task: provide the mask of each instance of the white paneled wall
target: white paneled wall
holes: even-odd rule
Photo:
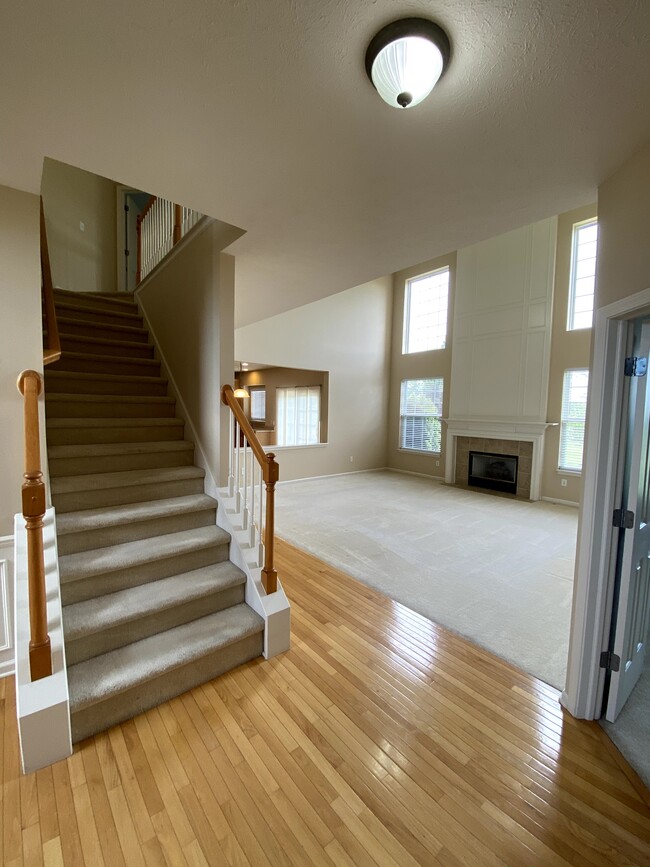
[[[557,219],[553,217],[458,251],[453,346],[450,417],[480,420],[493,419],[534,422],[546,420],[552,305]]]

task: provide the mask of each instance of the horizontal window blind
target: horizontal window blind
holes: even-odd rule
[[[311,387],[286,387],[276,389],[277,413],[277,423],[276,440],[278,446],[305,445],[316,444],[320,442],[320,417],[321,387],[316,385]]]
[[[406,284],[404,317],[403,354],[446,348],[449,285],[449,267],[435,272],[408,280]]]
[[[563,390],[560,435],[559,468],[576,472],[582,471],[583,449],[588,389],[588,369],[573,369],[565,371],[563,385]]]
[[[252,420],[263,421],[266,417],[266,392],[265,387],[249,387],[250,395],[250,416]]]
[[[597,249],[598,225],[596,220],[575,225],[573,229],[573,235],[569,301],[568,330],[574,330],[592,327]]]
[[[431,379],[403,380],[401,386],[400,411],[400,448],[441,453],[441,424],[443,392],[443,378],[432,378]]]

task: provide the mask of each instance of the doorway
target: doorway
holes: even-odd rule
[[[137,219],[144,209],[150,197],[149,194],[123,185],[117,185],[117,205],[116,209],[117,231],[117,278],[118,292],[134,293],[137,285],[136,279],[137,267]]]

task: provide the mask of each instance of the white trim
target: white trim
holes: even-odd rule
[[[628,334],[627,321],[650,309],[650,288],[595,311],[594,334],[585,444],[584,485],[579,522],[577,555],[566,687],[561,696],[561,703],[572,715],[592,720],[600,716],[604,684],[604,670],[599,668],[600,655],[608,643],[613,594],[612,565],[615,554],[611,518],[620,486],[621,435],[623,403],[625,385],[622,369]]]
[[[580,508],[580,503],[576,501],[571,501],[563,499],[552,497],[545,496],[541,497],[542,502],[543,501],[552,503],[576,508]]]
[[[0,617],[2,624],[2,633],[5,637],[5,643],[0,645],[0,653],[12,649],[11,632],[11,626],[9,618],[8,601],[8,565],[9,561],[3,558],[0,562]]]
[[[319,475],[279,481],[277,484],[281,486],[294,483],[343,476],[373,472],[392,469],[388,467],[376,467],[362,470],[355,470],[344,472]]]
[[[384,469],[389,471],[407,475],[419,477],[424,478],[435,481],[441,483],[445,483],[445,479],[444,476],[435,476],[430,474],[411,471],[405,470],[400,468],[392,467],[385,467]]]

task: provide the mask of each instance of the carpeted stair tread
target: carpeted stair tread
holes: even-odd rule
[[[56,392],[46,395],[45,401],[53,404],[64,402],[76,402],[84,404],[101,403],[110,403],[149,404],[162,403],[171,405],[175,403],[175,398],[166,396],[103,394],[80,394]]]
[[[122,350],[122,356],[116,356],[125,360],[131,357],[152,357],[154,349],[153,344],[149,342],[139,342],[124,340],[117,338],[108,338],[98,337],[86,334],[82,335],[60,331],[59,335],[65,353],[67,344],[83,344],[88,346],[92,353],[93,347],[98,354],[102,354],[102,349],[106,350],[103,354],[113,355],[108,348]]]
[[[220,563],[159,580],[152,584],[141,585],[65,606],[63,612],[66,640],[73,641],[85,636],[155,614],[167,609],[246,583],[245,574],[231,562],[227,560]]]
[[[56,300],[61,299],[67,301],[71,301],[76,300],[77,303],[90,304],[98,308],[104,305],[113,309],[131,309],[137,311],[137,304],[130,298],[126,297],[123,299],[116,296],[120,293],[107,293],[79,292],[57,288],[52,291]]]
[[[48,456],[50,460],[66,458],[99,457],[133,454],[148,454],[152,452],[177,452],[193,450],[195,444],[186,440],[173,440],[169,441],[137,442],[62,445],[50,446],[48,450]]]
[[[60,556],[59,563],[61,583],[80,580],[121,570],[132,569],[151,563],[184,554],[228,544],[230,537],[226,531],[216,526],[208,526],[157,537],[152,545],[152,539],[146,539]]]
[[[106,322],[91,322],[87,320],[75,318],[70,316],[57,316],[57,322],[60,332],[73,333],[67,329],[69,325],[71,329],[79,328],[88,329],[90,337],[96,329],[105,330],[115,334],[116,339],[136,338],[146,342],[148,337],[148,330],[139,326]]]
[[[88,373],[53,369],[45,369],[46,395],[56,393],[71,393],[65,390],[74,386],[73,393],[77,394],[88,387],[115,386],[115,391],[99,392],[107,394],[122,394],[121,389],[128,385],[140,385],[145,392],[148,387],[167,389],[167,380],[159,376],[116,374]],[[60,390],[53,392],[53,386],[61,386]]]
[[[217,501],[204,493],[186,496],[153,501],[83,510],[57,515],[57,536],[63,536],[68,534],[107,528],[127,523],[133,523],[196,511],[217,508]]]
[[[154,417],[138,418],[118,418],[77,417],[73,418],[53,418],[47,420],[47,428],[63,428],[96,427],[100,428],[113,427],[131,427],[135,428],[157,426],[165,427],[171,425],[182,427],[184,423],[182,419],[174,418],[158,418]]]
[[[51,491],[53,495],[80,491],[138,486],[152,484],[162,484],[175,481],[199,478],[204,478],[206,471],[196,466],[183,466],[164,468],[91,474],[75,476],[61,476],[51,480]]]
[[[122,358],[119,356],[102,354],[99,352],[95,353],[91,352],[78,352],[70,350],[65,350],[65,359],[78,361],[82,363],[87,362],[96,362],[134,366],[144,366],[155,367],[161,364],[156,358],[144,358],[140,357],[136,358],[128,357]],[[55,366],[47,369],[47,374],[52,370],[59,371]]]
[[[195,662],[208,653],[212,653],[254,634],[262,633],[264,628],[263,620],[243,602],[230,608],[171,629],[70,667],[68,673],[71,713],[75,712],[151,680],[175,669]]]
[[[85,315],[89,313],[105,314],[111,317],[117,318],[125,324],[132,324],[136,327],[141,327],[142,317],[139,313],[128,309],[113,309],[92,307],[86,304],[78,304],[72,301],[57,299],[56,304],[57,314],[63,314],[63,318],[79,319],[79,315]]]

